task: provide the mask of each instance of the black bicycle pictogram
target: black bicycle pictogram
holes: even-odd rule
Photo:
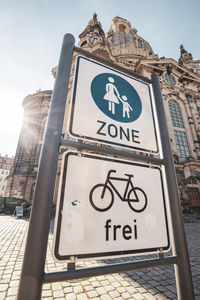
[[[93,208],[98,211],[103,212],[109,210],[112,206],[114,202],[114,191],[122,201],[126,201],[131,209],[135,212],[139,213],[145,210],[147,203],[147,197],[144,191],[140,188],[133,185],[132,179],[133,175],[129,174],[123,174],[129,178],[112,177],[111,174],[116,172],[116,170],[109,170],[106,179],[105,183],[101,183],[96,185],[91,189],[89,197],[90,202]],[[122,181],[127,182],[123,195],[122,196],[112,182],[113,181]]]

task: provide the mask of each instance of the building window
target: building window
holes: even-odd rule
[[[197,180],[193,177],[192,176],[187,179],[187,184],[193,184],[197,185],[198,184]]]
[[[176,83],[176,81],[173,75],[166,72],[164,74],[164,78],[167,84],[168,84],[172,86],[174,86]]]
[[[190,153],[187,139],[186,135],[187,134],[183,131],[174,130],[174,134],[177,148],[178,154],[179,152],[180,156],[185,158],[190,156]]]
[[[200,196],[198,188],[188,188],[189,195],[191,204],[191,206],[200,206]]]
[[[36,183],[33,183],[31,189],[30,200],[33,200],[35,189]]]
[[[87,41],[83,41],[85,42],[82,42],[81,47],[83,47],[87,45]]]
[[[138,48],[143,48],[143,44],[142,40],[137,40]]]
[[[173,100],[171,100],[168,102],[169,108],[172,124],[173,126],[178,127],[184,128],[183,120],[182,117],[180,108],[177,102]]]
[[[197,103],[197,109],[200,113],[200,102],[198,100]]]
[[[126,27],[124,25],[120,24],[119,27],[119,32],[125,32]]]

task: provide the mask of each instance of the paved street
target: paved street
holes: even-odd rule
[[[79,280],[67,282],[60,282],[43,285],[42,299],[54,299],[79,300],[94,299],[106,300],[113,299],[118,300],[129,299],[138,300],[147,299],[151,300],[156,299],[162,300],[169,299],[177,299],[174,275],[173,266],[168,267],[163,267],[147,269],[140,271],[128,272],[95,277],[89,278],[82,281]],[[28,226],[28,221],[25,219],[18,219],[12,216],[0,216],[0,230],[1,234],[0,245],[0,257],[1,261],[0,268],[0,274],[1,278],[0,285],[0,300],[6,299],[11,300],[16,299],[25,243],[25,239]],[[189,251],[196,299],[200,299],[200,257],[199,253],[200,245],[200,223],[189,223],[185,225]],[[66,264],[60,264],[55,262],[51,254],[52,244],[52,234],[50,232],[46,265],[46,271],[66,270]],[[102,261],[95,261],[85,262],[77,267],[101,265],[107,263],[111,263],[112,260]],[[116,262],[128,261],[132,261],[137,258],[132,257],[128,258],[115,259]]]

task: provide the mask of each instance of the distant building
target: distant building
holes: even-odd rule
[[[150,78],[152,73],[157,73],[159,76],[171,143],[174,159],[181,203],[183,207],[189,207],[200,213],[200,99],[200,60],[193,60],[192,54],[187,52],[181,44],[180,49],[180,56],[179,61],[169,58],[161,57],[160,59],[145,39],[139,36],[136,29],[131,27],[131,23],[125,19],[119,17],[115,17],[107,34],[105,34],[100,23],[97,19],[97,15],[94,14],[93,19],[89,21],[88,25],[80,35],[79,46],[86,50]],[[6,192],[9,195],[24,198],[30,202],[33,198],[36,177],[42,141],[51,95],[51,91],[38,91],[38,92],[25,98],[23,103],[24,111],[24,120],[13,166]],[[73,63],[63,129],[63,136],[67,137],[66,128],[66,124],[68,116],[68,106],[70,99],[70,95],[73,78],[74,68],[76,54],[74,54]],[[56,67],[52,71],[55,78],[57,69]],[[59,176],[60,161],[58,167],[58,178]]]
[[[50,102],[51,96],[52,91],[38,91],[36,94],[27,96],[23,102],[24,114],[24,118],[14,161],[13,167],[10,174],[6,190],[6,195],[9,196],[26,199],[29,203],[33,200],[33,196],[36,178],[38,167],[38,162],[40,154],[43,136]]]
[[[11,158],[6,155],[7,156],[2,156],[0,153],[0,196],[5,196],[6,186],[7,182],[7,178],[10,172],[10,170],[13,164],[14,159],[13,157]]]

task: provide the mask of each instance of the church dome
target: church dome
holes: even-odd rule
[[[119,55],[132,55],[145,57],[150,55],[154,55],[154,53],[151,47],[148,42],[138,35],[137,36],[137,31],[135,28],[131,28],[131,23],[125,19],[124,19],[120,17],[115,17],[112,22],[109,32],[107,34],[107,38],[111,51],[114,56]]]
[[[121,62],[127,64],[135,64],[141,58],[157,58],[148,42],[137,34],[137,30],[131,27],[131,23],[125,19],[119,17],[115,17],[112,21],[110,29],[106,36],[103,30],[101,24],[97,18],[97,14],[95,13],[84,30],[79,36],[80,40],[78,45],[88,51],[90,51],[97,55],[102,56],[107,59],[110,59],[114,61],[117,59],[118,63]]]

